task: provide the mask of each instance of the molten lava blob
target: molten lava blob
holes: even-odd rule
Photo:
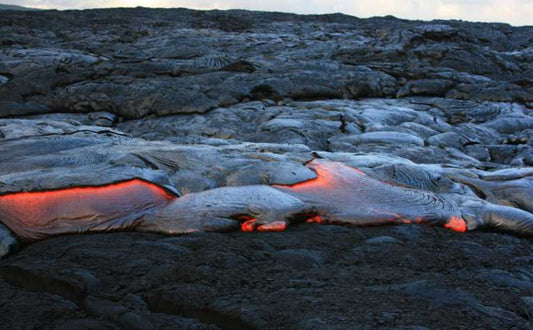
[[[466,232],[467,230],[467,226],[466,222],[462,218],[456,217],[451,217],[445,225],[444,223],[444,227],[451,230],[458,232]]]
[[[256,218],[249,216],[239,216],[236,220],[242,221],[241,226],[241,231],[246,232],[252,232],[256,231],[263,232],[280,232],[284,231],[287,227],[287,223],[284,221],[277,221],[271,222],[267,224],[259,224]]]
[[[285,231],[287,227],[287,223],[284,221],[276,221],[274,222],[262,225],[257,226],[257,231],[262,232],[280,232]]]
[[[317,215],[310,217],[306,220],[306,223],[317,223],[322,224],[320,223],[325,223],[325,221],[321,216]]]
[[[313,207],[317,214],[307,219],[307,223],[321,223],[326,222],[343,223],[361,226],[366,226],[386,224],[423,223],[440,224],[454,230],[462,230],[460,218],[455,217],[459,212],[456,205],[449,202],[430,192],[418,190],[396,185],[373,178],[358,169],[339,163],[322,160],[314,160],[307,165],[316,172],[317,178],[292,185],[274,185],[275,188],[292,195]]]
[[[246,232],[253,232],[257,226],[257,219],[253,218],[250,218],[242,223],[241,226],[241,231]]]
[[[0,220],[5,224],[21,238],[25,240],[36,240],[47,236],[68,233],[78,233],[90,231],[111,231],[131,228],[149,209],[165,204],[176,197],[164,189],[152,183],[137,179],[126,181],[103,186],[91,187],[81,187],[39,192],[21,192],[0,196]]]

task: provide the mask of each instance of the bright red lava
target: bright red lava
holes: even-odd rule
[[[23,192],[8,194],[0,196],[0,213],[5,223],[18,234],[26,233],[31,236],[33,232],[47,234],[55,234],[54,230],[61,232],[74,232],[87,231],[111,219],[122,219],[132,214],[141,214],[145,210],[165,203],[177,197],[158,185],[139,179],[134,179],[126,181],[102,186],[79,187],[39,192]],[[293,190],[303,194],[316,195],[328,194],[334,197],[339,190],[342,194],[343,187],[352,187],[356,177],[366,173],[354,168],[352,174],[345,176],[338,175],[346,171],[346,166],[333,163],[315,163],[310,165],[316,172],[317,178],[293,185],[277,187]],[[254,216],[240,215],[234,219],[241,221],[241,231],[246,232],[281,232],[287,228],[287,221],[276,221],[261,225]],[[457,232],[467,232],[467,224],[462,218],[453,216],[447,221],[444,227]],[[407,219],[395,213],[383,212],[393,220],[404,223],[423,223],[423,218]],[[322,223],[330,221],[327,214],[308,214],[306,223]],[[105,229],[120,229],[120,221]],[[67,231],[63,231],[67,226],[80,227]]]
[[[283,190],[287,189],[295,192],[298,198],[301,194],[316,200],[322,196],[334,199],[336,203],[343,203],[343,198],[354,193],[349,189],[354,189],[356,184],[365,184],[367,176],[363,171],[346,165],[333,162],[312,162],[307,165],[316,172],[317,178],[309,180],[291,185],[274,185]],[[420,217],[409,218],[395,212],[374,210],[375,213],[382,215],[387,218],[393,223],[418,224],[424,223],[424,218]],[[466,222],[462,218],[453,216],[444,225],[445,228],[458,232],[465,232],[468,230]],[[326,214],[321,213],[310,217],[305,221],[308,223],[322,223],[331,221]],[[360,202],[351,196],[345,203],[352,202]],[[379,198],[382,196],[377,195],[373,198]],[[366,189],[373,189],[370,185]],[[359,187],[359,191],[365,191]],[[344,207],[351,207],[349,204]],[[329,206],[325,205],[326,209]]]
[[[250,216],[245,215],[237,216],[237,220],[242,221],[241,226],[241,231],[246,232],[252,232],[257,230],[259,232],[280,232],[284,231],[287,227],[287,223],[284,221],[276,221],[266,224],[261,224],[263,225],[257,223],[257,219]]]
[[[33,226],[44,226],[57,220],[65,219],[72,220],[77,219],[91,221],[96,218],[126,214],[137,206],[141,207],[161,204],[177,197],[164,189],[152,183],[139,179],[134,179],[102,186],[79,187],[39,192],[19,192],[0,196],[0,211],[7,217],[22,223],[18,225]]]
[[[448,221],[444,226],[445,228],[458,232],[466,232],[468,228],[466,222],[462,218],[458,217],[451,217]]]
[[[257,219],[253,218],[250,218],[241,224],[241,231],[246,232],[253,232],[255,229],[257,225],[257,223],[256,225]]]

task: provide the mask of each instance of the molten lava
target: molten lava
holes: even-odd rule
[[[312,206],[316,209],[316,215],[312,216],[305,221],[309,223],[321,223],[326,222],[352,224],[359,226],[366,226],[387,224],[436,223],[442,223],[447,228],[457,231],[463,232],[467,230],[465,222],[460,218],[451,216],[457,212],[452,205],[434,194],[429,192],[414,189],[381,181],[371,177],[362,171],[344,164],[322,160],[314,160],[307,165],[316,172],[317,178],[292,185],[275,185],[274,187],[290,194],[300,199],[305,203]]]
[[[343,165],[341,169],[339,164],[334,162],[328,163],[313,163],[311,164],[317,176],[316,178],[291,185],[273,185],[280,187],[286,187],[296,191],[327,191],[339,189],[344,184],[349,184],[349,177],[344,178],[334,173],[338,170],[341,170],[348,167]],[[358,169],[350,167],[349,169],[360,175],[366,175],[364,172]]]
[[[247,203],[235,203],[232,198],[245,198],[242,194],[226,199],[225,188],[213,189],[214,197],[208,198],[209,192],[178,199],[169,205],[168,201],[178,198],[155,184],[137,179],[96,187],[80,187],[40,192],[21,192],[0,196],[0,220],[24,240],[34,240],[57,234],[133,229],[145,224],[147,216],[152,216],[153,231],[166,233],[187,232],[187,221],[182,221],[181,214],[200,209],[199,213],[192,213],[201,217],[206,206],[214,202],[222,203],[218,210],[224,214],[227,202],[238,215],[224,215],[241,222],[241,231],[277,232],[286,230],[288,219],[298,219],[311,223],[341,223],[362,226],[410,223],[439,223],[452,230],[459,232],[467,231],[466,221],[453,215],[458,213],[452,205],[434,194],[387,183],[373,178],[357,169],[340,163],[316,160],[307,165],[316,172],[317,178],[293,185],[275,185],[265,194],[271,194],[283,200],[293,198],[296,202],[281,206],[275,203],[268,204],[267,209],[272,207],[273,214],[256,212],[265,208],[254,205],[262,196],[252,196]],[[172,205],[184,206],[175,213],[170,213],[166,218],[161,216],[160,210]],[[265,221],[276,212],[282,216]],[[220,216],[214,208],[214,216]],[[291,207],[302,212],[297,214]],[[201,220],[193,217],[192,222]],[[265,189],[260,189],[260,193],[265,193]],[[187,204],[192,200],[198,203]],[[277,205],[282,212],[278,213]],[[191,225],[192,230],[197,230]]]
[[[257,231],[262,232],[280,232],[284,231],[287,227],[287,223],[283,221],[276,221],[266,224],[257,226]]]
[[[458,232],[466,232],[468,228],[466,222],[462,218],[456,217],[451,217],[448,221],[444,226],[445,228]]]
[[[284,231],[287,227],[287,223],[283,221],[276,221],[266,224],[258,224],[257,219],[250,216],[245,215],[237,216],[237,220],[242,221],[241,226],[241,231],[246,232],[251,232],[255,231],[264,232],[279,232]]]
[[[253,232],[257,226],[257,219],[253,218],[250,217],[250,218],[241,224],[241,231],[246,232]]]
[[[4,222],[16,233],[23,238],[32,239],[32,237],[26,237],[31,230],[41,236],[52,235],[56,233],[88,231],[102,225],[109,230],[120,229],[124,224],[112,221],[118,220],[122,217],[131,219],[132,216],[138,216],[146,210],[155,206],[164,204],[176,197],[157,185],[138,179],[133,179],[128,181],[101,186],[92,187],[81,187],[39,192],[21,192],[0,196],[0,214]],[[73,226],[72,230],[67,226]],[[24,229],[29,226],[32,229]]]
[[[325,221],[321,216],[317,215],[311,217],[306,220],[306,223],[317,223],[322,224],[320,223],[325,223]]]

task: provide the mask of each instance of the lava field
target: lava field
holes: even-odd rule
[[[363,19],[340,14],[302,15],[269,12],[136,8],[71,11],[0,11],[0,299],[0,324],[7,329],[332,329],[533,328],[533,26],[515,27],[504,24],[437,20],[429,22],[383,17]]]

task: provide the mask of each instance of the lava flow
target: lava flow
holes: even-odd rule
[[[0,214],[3,221],[21,238],[30,240],[37,237],[70,232],[70,233],[97,230],[100,225],[106,230],[115,230],[129,225],[119,219],[131,219],[150,208],[163,204],[176,197],[164,189],[152,183],[139,179],[134,179],[127,181],[101,186],[79,187],[48,191],[36,192],[23,192],[8,194],[0,196]]]
[[[287,223],[284,221],[276,221],[266,224],[259,224],[256,218],[249,216],[244,215],[237,218],[239,221],[243,221],[241,224],[241,231],[246,232],[252,232],[256,230],[260,232],[280,232],[284,231],[287,227]]]
[[[394,185],[372,178],[361,171],[340,163],[313,160],[308,166],[316,171],[317,178],[289,186],[277,185],[260,189],[256,187],[241,187],[238,194],[231,194],[236,188],[219,188],[178,199],[163,188],[152,183],[137,179],[96,187],[79,187],[40,192],[21,192],[0,196],[0,220],[22,239],[29,241],[59,234],[95,231],[112,231],[136,228],[152,210],[166,210],[171,204],[175,207],[167,217],[153,218],[153,230],[157,232],[170,233],[180,232],[176,229],[188,226],[182,215],[190,213],[205,216],[206,205],[210,206],[214,202],[221,204],[216,208],[209,208],[214,217],[230,217],[241,222],[241,231],[277,232],[286,230],[287,221],[300,219],[309,223],[333,223],[363,226],[410,223],[436,223],[454,231],[465,232],[467,228],[465,221],[454,214],[459,214],[452,204],[431,193]],[[190,226],[195,229],[194,222],[201,220],[192,216]],[[243,196],[241,191],[250,192],[252,196]],[[177,199],[168,206],[171,199]],[[232,212],[228,212],[228,204]]]
[[[468,230],[467,225],[465,220],[459,217],[451,217],[448,221],[444,226],[445,228],[458,232],[465,232]]]
[[[295,196],[316,209],[317,213],[305,221],[309,223],[322,223],[326,222],[350,224],[360,226],[367,226],[387,224],[432,223],[440,223],[446,228],[459,232],[467,231],[466,221],[454,215],[459,213],[454,206],[432,193],[392,184],[375,179],[358,169],[340,163],[321,160],[314,160],[307,165],[316,172],[317,178],[291,185],[275,185],[274,187]]]

